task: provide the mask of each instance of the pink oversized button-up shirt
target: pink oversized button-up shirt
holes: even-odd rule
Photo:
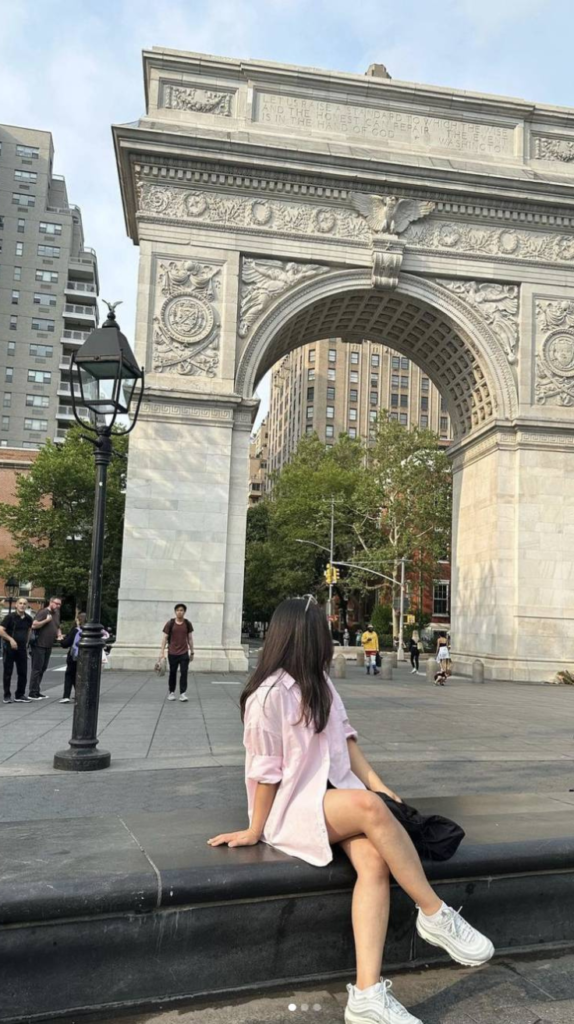
[[[326,866],[333,858],[324,815],[323,802],[328,780],[338,789],[366,789],[351,769],[347,739],[358,735],[349,722],[343,702],[328,677],[328,684],[333,694],[333,701],[327,725],[323,732],[316,733],[312,721],[308,727],[301,718],[300,689],[290,674],[280,670],[265,680],[247,701],[244,720],[244,745],[246,749],[246,779],[249,821],[252,821],[255,794],[258,783],[280,783],[261,838],[271,846],[318,866]]]

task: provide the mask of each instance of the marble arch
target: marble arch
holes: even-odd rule
[[[147,113],[138,121],[113,128],[127,232],[141,250],[135,347],[148,375],[145,399],[130,449],[116,665],[147,669],[157,649],[159,633],[176,599],[185,600],[196,627],[197,669],[224,671],[247,667],[240,639],[249,433],[257,405],[256,382],[280,355],[313,338],[339,335],[352,342],[376,338],[415,359],[440,387],[457,431],[452,453],[455,486],[452,643],[459,668],[481,657],[489,678],[544,679],[573,661],[574,568],[574,111],[518,100],[394,81],[371,70],[364,76],[153,48],[143,54]]]

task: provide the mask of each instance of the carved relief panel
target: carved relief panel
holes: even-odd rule
[[[574,300],[555,301],[536,299],[536,313],[537,343],[535,393],[535,403],[567,407],[574,406]]]
[[[218,371],[219,361],[221,288],[222,265],[189,260],[177,261],[159,261],[157,270],[156,311],[153,322],[152,370],[157,373],[185,376],[200,376],[215,377]]]

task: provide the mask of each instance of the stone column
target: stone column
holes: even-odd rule
[[[574,448],[565,433],[520,428],[495,431],[487,437],[467,444],[454,457],[453,574],[452,642],[455,665],[470,676],[475,657],[484,661],[486,679],[549,680],[558,669],[572,664],[572,629],[574,622],[574,556],[571,549],[574,536]]]

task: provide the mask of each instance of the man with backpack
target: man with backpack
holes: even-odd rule
[[[191,623],[185,616],[187,609],[185,604],[179,603],[174,606],[175,617],[168,621],[163,628],[162,642],[160,654],[161,661],[165,658],[166,646],[169,665],[168,700],[174,701],[176,697],[177,672],[179,667],[180,675],[180,701],[187,701],[187,677],[190,660],[194,658],[193,637],[193,627]]]

